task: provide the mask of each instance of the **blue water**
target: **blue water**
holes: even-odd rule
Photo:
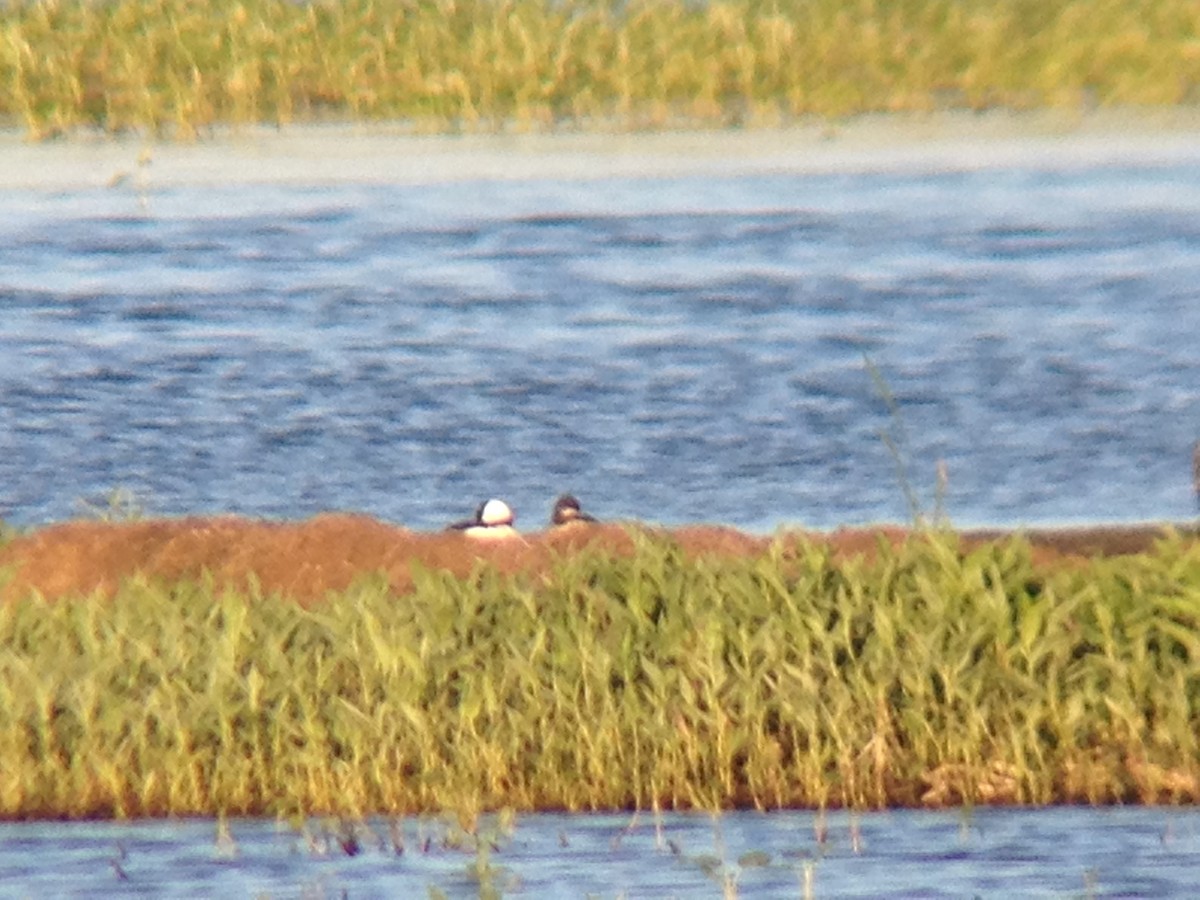
[[[524,528],[540,528],[557,493],[573,490],[597,516],[677,523],[709,520],[764,532],[788,523],[824,527],[910,517],[896,458],[925,510],[932,511],[937,461],[949,474],[944,510],[960,525],[1193,518],[1190,456],[1200,423],[1200,165],[1127,165],[965,172],[494,182],[415,186],[176,188],[139,195],[127,189],[0,193],[0,518],[23,526],[73,517],[122,487],[150,514],[232,513],[293,519],[328,510],[356,510],[417,528],[440,528],[491,495],[508,499]]]
[[[445,841],[455,830],[435,820],[401,822],[402,854],[387,822],[374,821],[357,834],[358,854],[349,857],[337,839],[338,823],[309,823],[305,832],[266,820],[234,820],[220,839],[214,821],[0,824],[0,894],[7,897],[331,897],[488,896],[561,897],[720,897],[727,878],[742,897],[818,898],[1111,897],[1194,897],[1200,878],[1200,810],[1143,808],[1110,809],[1052,808],[1039,810],[977,810],[971,813],[901,811],[830,815],[821,826],[813,812],[728,813],[715,820],[703,815],[668,815],[657,826],[650,815],[537,815],[519,818],[510,830],[485,821],[480,832],[489,836],[486,858],[480,858],[469,842]]]

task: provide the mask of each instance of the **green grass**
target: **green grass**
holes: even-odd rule
[[[469,824],[482,810],[878,806],[927,802],[1163,802],[1200,800],[1197,730],[1200,696],[1200,546],[1174,538],[1147,554],[1035,570],[1028,545],[1018,538],[964,553],[950,535],[929,535],[871,561],[835,562],[824,549],[782,538],[766,558],[696,561],[663,539],[640,537],[633,557],[618,559],[591,551],[563,560],[551,575],[505,577],[485,568],[463,581],[435,571],[420,571],[412,594],[397,596],[370,580],[309,610],[279,598],[216,593],[209,585],[127,583],[113,600],[17,601],[0,607],[0,817],[155,816],[173,814],[367,815],[451,810]]]
[[[588,0],[312,0],[193,0],[29,0],[6,5],[0,16],[0,113],[37,138],[92,127],[114,133],[133,128],[187,139],[215,124],[280,123],[327,118],[401,121],[420,131],[570,128],[638,129],[688,125],[772,125],[810,116],[842,116],[872,111],[1188,104],[1200,97],[1200,17],[1192,0],[715,0],[635,0],[621,4]]]

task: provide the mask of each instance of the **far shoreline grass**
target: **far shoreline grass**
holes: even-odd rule
[[[201,0],[183,5],[157,0],[33,0],[10,5],[1,13],[0,76],[9,88],[0,100],[0,116],[37,140],[93,128],[112,135],[133,131],[186,141],[219,126],[336,121],[402,122],[417,133],[657,130],[671,128],[769,127],[870,113],[1190,106],[1200,102],[1200,18],[1189,0],[902,0],[898,2],[823,0],[725,0],[696,4],[675,0],[637,0],[626,5],[580,0],[426,0],[408,5],[355,0]]]
[[[161,577],[188,545],[180,532],[147,544],[148,523],[94,523],[73,532],[79,567],[103,558],[105,529],[160,565],[159,574],[131,574],[90,595],[68,592],[56,600],[12,594],[0,605],[0,755],[0,819],[195,815],[364,816],[454,812],[468,823],[487,810],[684,810],[1200,802],[1200,540],[1169,529],[1135,547],[1081,543],[1068,555],[1042,555],[1021,533],[968,542],[948,530],[878,532],[859,552],[842,552],[802,534],[745,544],[734,534],[615,529],[520,551],[474,554],[459,536],[400,535],[426,551],[429,565],[410,561],[410,585],[402,591],[371,569],[306,604],[248,580],[240,589],[215,573]],[[278,526],[264,530],[309,577],[365,541],[386,554],[385,533],[361,517],[341,517],[339,528],[359,527],[341,544]],[[263,553],[263,543],[242,542],[216,522],[205,533],[225,554]],[[36,532],[11,539],[1,550],[32,547]]]

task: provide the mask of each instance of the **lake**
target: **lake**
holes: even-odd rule
[[[488,896],[573,897],[721,897],[727,885],[741,896],[800,898],[947,897],[1192,897],[1200,877],[1200,810],[1164,808],[1081,809],[1060,807],[1040,810],[904,811],[817,814],[801,812],[664,815],[521,815],[507,831],[485,819],[479,833],[489,835],[485,856],[452,838],[456,829],[439,820],[370,821],[356,835],[356,855],[349,856],[337,839],[337,823],[309,822],[304,831],[270,821],[232,820],[222,834],[213,820],[151,822],[33,823],[0,825],[0,882],[4,896],[315,897]]]
[[[1,147],[17,164],[0,196],[0,518],[24,526],[88,514],[121,487],[149,514],[231,513],[293,520],[327,510],[355,510],[420,529],[437,529],[494,495],[510,501],[523,528],[541,528],[557,493],[572,490],[595,515],[665,523],[718,522],[752,530],[910,520],[909,492],[927,515],[940,506],[955,524],[1009,525],[1192,518],[1190,448],[1200,434],[1200,142],[1189,132],[1134,140],[1116,135],[931,142],[776,137],[754,155],[737,135],[675,146],[662,136],[608,148],[571,137],[532,154],[518,142],[366,137],[356,154],[353,134],[299,132],[303,166],[289,165],[288,140],[155,148],[151,164],[121,142]],[[935,496],[939,460],[948,475],[944,497]]]

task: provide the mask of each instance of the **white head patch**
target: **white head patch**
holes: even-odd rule
[[[494,526],[511,525],[515,518],[514,513],[506,503],[498,499],[490,499],[484,504],[479,517],[481,524],[490,527]]]

